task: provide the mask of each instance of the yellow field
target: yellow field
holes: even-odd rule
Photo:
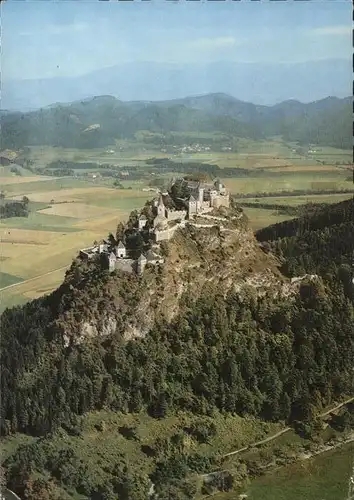
[[[54,199],[50,207],[39,209],[27,218],[15,218],[4,220],[0,227],[1,256],[0,263],[0,272],[25,280],[6,287],[0,291],[1,311],[6,307],[22,303],[52,291],[62,282],[66,269],[77,255],[80,248],[92,245],[94,241],[107,237],[110,232],[115,233],[117,222],[126,220],[131,210],[141,207],[147,199],[151,197],[151,193],[145,193],[137,189],[121,190],[97,186],[89,186],[60,189],[46,192],[40,191],[27,194],[31,201],[50,203]],[[21,186],[16,186],[12,199],[22,199]],[[29,180],[41,182],[44,178],[33,176]],[[67,200],[68,203],[59,203]]]
[[[128,215],[128,211],[124,210],[116,210],[113,214],[111,213],[107,215],[94,219],[83,221],[74,224],[73,227],[79,227],[86,230],[95,231],[108,232],[112,231],[112,227],[114,229],[119,221],[124,221]]]
[[[89,218],[96,218],[100,216],[111,212],[111,210],[104,208],[81,203],[64,203],[60,204],[55,204],[47,208],[38,211],[38,213],[62,216],[82,219]]]
[[[85,195],[91,193],[107,195],[107,194],[111,195],[113,193],[118,191],[113,189],[102,187],[93,186],[91,187],[77,188],[63,189],[52,191],[40,192],[36,192],[28,193],[27,196],[31,201],[38,202],[45,202],[50,203],[51,199],[55,202],[74,202],[79,200],[81,195]],[[23,199],[21,195],[11,197],[15,200]]]
[[[11,184],[17,184],[31,182],[37,182],[50,180],[54,180],[55,178],[56,177],[42,176],[35,176],[37,175],[29,176],[22,176],[16,175],[14,176],[0,176],[0,186],[5,188],[5,192],[6,191],[6,187],[4,186]]]
[[[0,227],[0,240],[2,245],[1,252],[3,256],[6,251],[6,247],[5,242],[10,244],[15,243],[29,244],[40,245],[44,245],[48,243],[48,239],[50,240],[52,233],[53,237],[58,235],[55,233],[46,232],[6,227],[3,223],[2,223]]]

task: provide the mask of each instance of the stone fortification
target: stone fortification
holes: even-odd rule
[[[135,230],[136,234],[140,233],[146,241],[146,235],[150,243],[144,243],[144,249],[138,259],[131,259],[130,252],[121,240],[114,247],[104,240],[100,245],[80,250],[80,257],[88,260],[103,254],[105,258],[106,265],[109,271],[120,270],[131,273],[135,271],[139,274],[143,273],[147,264],[155,265],[162,264],[164,260],[159,254],[152,251],[151,247],[154,242],[158,251],[160,242],[171,240],[179,228],[185,227],[187,223],[199,228],[205,228],[213,226],[223,227],[223,222],[227,222],[227,218],[210,216],[206,215],[219,207],[229,207],[230,199],[225,187],[219,180],[209,184],[195,181],[189,181],[182,179],[177,182],[180,182],[187,197],[174,199],[171,193],[160,193],[159,197],[152,204],[154,219],[142,212],[137,218]],[[175,209],[167,208],[164,202],[164,197],[169,195],[174,205],[180,208],[184,205],[185,209]]]

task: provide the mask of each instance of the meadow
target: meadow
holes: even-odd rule
[[[353,460],[354,446],[353,442],[344,446],[309,459],[279,468],[253,480],[245,492],[248,500],[344,500],[347,496],[349,479]],[[239,493],[232,492],[225,494],[214,495],[217,500],[239,500]]]
[[[180,412],[162,419],[152,418],[145,413],[133,414],[124,414],[116,412],[103,410],[86,414],[83,419],[82,431],[78,437],[62,433],[54,434],[50,439],[51,446],[61,448],[65,439],[65,445],[70,446],[74,451],[87,466],[92,477],[104,479],[107,475],[106,464],[115,463],[119,460],[122,449],[135,470],[145,474],[151,473],[154,467],[154,459],[142,450],[155,446],[156,440],[167,439],[190,425],[197,417],[189,413]],[[212,417],[218,432],[212,437],[208,443],[201,444],[187,436],[184,444],[190,453],[196,452],[211,457],[252,442],[274,433],[280,428],[279,424],[264,422],[254,418],[245,418],[217,413]],[[3,459],[12,454],[22,444],[31,442],[36,439],[18,433],[2,439]],[[125,436],[121,429],[134,429],[134,438]],[[77,500],[88,498],[73,491],[72,498]]]
[[[21,200],[24,195],[30,199],[30,215],[26,218],[2,219],[0,228],[1,240],[0,278],[1,310],[12,305],[20,304],[55,289],[62,280],[66,269],[77,254],[79,249],[105,237],[110,231],[114,232],[118,221],[125,220],[131,211],[142,206],[153,194],[141,190],[149,184],[149,177],[142,174],[148,158],[168,157],[177,162],[195,162],[218,164],[225,172],[229,168],[248,168],[254,175],[231,177],[225,175],[222,180],[241,205],[243,200],[240,195],[248,194],[247,202],[280,204],[296,206],[310,201],[332,203],[351,197],[348,193],[326,194],[326,192],[353,188],[350,175],[351,152],[329,148],[320,148],[314,155],[294,153],[295,145],[285,143],[279,138],[268,141],[237,139],[234,151],[212,151],[189,153],[175,152],[170,154],[143,142],[140,136],[136,142],[118,141],[112,152],[102,149],[82,150],[47,147],[31,147],[26,157],[32,161],[35,167],[41,169],[54,160],[97,163],[96,173],[100,163],[110,163],[118,170],[133,164],[141,168],[142,179],[121,181],[124,189],[113,188],[113,177],[90,178],[81,168],[76,171],[85,176],[48,177],[19,167],[20,175],[14,175],[10,167],[0,167],[1,188],[8,200]],[[271,209],[255,207],[244,209],[253,230],[291,218]],[[298,196],[283,196],[282,191],[291,192],[296,189],[303,190],[310,194]],[[279,196],[255,198],[251,195],[278,192]],[[203,134],[202,139],[215,139],[215,134]],[[173,176],[173,172],[157,174],[160,178]],[[324,190],[324,194],[318,195],[318,190]],[[195,139],[195,133],[191,138],[191,144]]]
[[[318,456],[277,470],[253,481],[247,491],[249,500],[341,500],[346,498],[354,450],[354,444],[351,443],[338,449],[322,454]],[[239,497],[230,495],[224,499],[235,500]]]

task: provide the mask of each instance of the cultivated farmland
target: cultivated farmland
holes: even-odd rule
[[[167,153],[154,146],[137,141],[118,141],[112,154],[102,149],[82,150],[45,147],[31,147],[27,157],[36,168],[29,170],[18,166],[19,175],[12,173],[10,167],[1,167],[0,174],[1,188],[7,200],[21,200],[25,195],[30,201],[30,212],[28,217],[15,217],[3,220],[1,224],[1,272],[0,279],[2,308],[23,302],[55,289],[62,280],[66,269],[79,249],[105,237],[110,231],[114,232],[119,220],[125,220],[131,211],[142,206],[154,193],[141,191],[154,179],[168,179],[180,172],[169,172],[152,167],[149,158],[168,158],[177,164],[195,163],[197,171],[202,165],[215,164],[225,171],[222,180],[241,205],[243,201],[252,202],[255,206],[244,209],[254,230],[293,217],[272,208],[266,209],[263,204],[296,206],[310,201],[330,203],[348,198],[352,194],[339,191],[352,189],[350,162],[350,151],[321,148],[314,154],[300,153],[294,144],[286,144],[279,138],[266,141],[255,141],[238,138],[232,151],[194,151],[186,153],[177,149]],[[49,163],[58,160],[75,162],[73,174],[62,177],[39,175]],[[101,164],[109,164],[113,176],[132,167],[137,169],[132,179],[120,179],[120,190],[113,187],[114,178],[102,175],[105,171]],[[295,196],[283,196],[293,194],[294,190],[303,191]],[[238,169],[246,169],[247,175],[242,171],[237,175]],[[230,168],[234,169],[232,175],[227,172]],[[262,203],[262,208],[257,207],[256,203]],[[90,168],[85,168],[86,163],[91,164]],[[210,137],[204,134],[202,140]],[[191,143],[197,139],[191,136]]]
[[[77,254],[79,249],[107,236],[110,231],[115,232],[118,221],[126,219],[131,210],[141,207],[152,193],[145,193],[138,189],[116,189],[90,183],[82,183],[78,186],[74,179],[65,179],[61,181],[54,179],[46,179],[31,176],[29,183],[14,183],[10,176],[8,185],[4,179],[2,186],[9,200],[21,200],[24,194],[30,199],[30,213],[28,217],[15,217],[2,220],[0,228],[1,242],[1,271],[0,275],[1,297],[1,309],[18,304],[52,291],[62,282],[66,269]],[[71,180],[73,186],[69,188]],[[24,192],[25,184],[28,188]],[[42,188],[47,184],[47,189]]]

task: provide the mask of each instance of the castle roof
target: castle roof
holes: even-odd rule
[[[160,206],[164,206],[164,203],[162,194],[160,194],[158,204]]]
[[[139,220],[145,220],[148,218],[143,214],[139,216]]]
[[[122,241],[119,241],[118,246],[117,244],[117,249],[124,249],[126,248],[124,244],[123,245]]]
[[[189,202],[195,202],[196,201],[194,197],[193,196],[192,194],[189,198]]]
[[[143,253],[142,252],[138,259],[138,262],[147,262],[147,260]]]
[[[109,255],[109,259],[112,260],[116,260],[116,256],[112,251]]]

